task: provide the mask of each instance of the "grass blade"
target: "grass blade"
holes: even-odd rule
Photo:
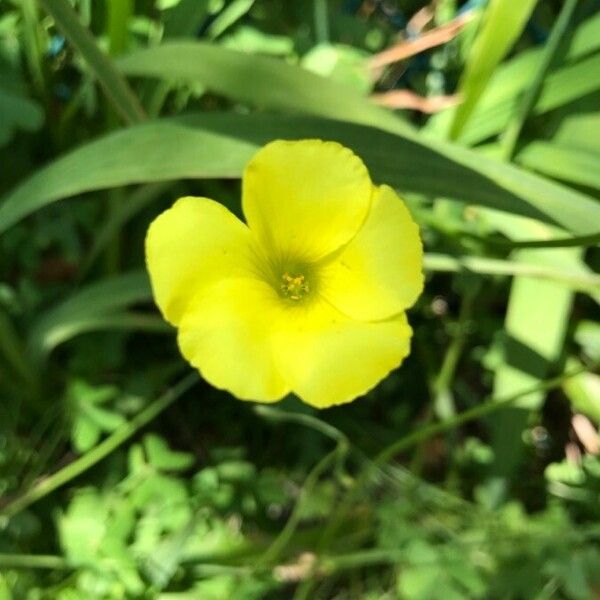
[[[57,200],[88,191],[130,184],[186,178],[240,177],[244,166],[258,147],[273,139],[292,139],[316,137],[336,140],[353,149],[364,159],[376,182],[385,182],[403,191],[446,197],[557,223],[575,235],[595,234],[600,220],[600,207],[592,198],[506,164],[483,157],[467,149],[456,148],[454,154],[460,158],[460,163],[426,144],[373,128],[315,118],[266,115],[241,115],[210,113],[145,124],[117,132],[75,150],[35,174],[9,194],[0,206],[0,232],[37,210]]]
[[[154,327],[157,323],[147,322],[138,315],[123,317],[122,309],[135,304],[151,301],[152,297],[148,278],[145,272],[134,272],[121,275],[91,284],[70,296],[63,302],[41,314],[33,324],[28,335],[27,346],[29,355],[38,362],[57,345],[82,331],[88,331],[93,328],[112,328],[136,325]]]
[[[136,51],[118,59],[117,65],[121,72],[129,76],[152,77],[169,80],[178,78],[197,81],[212,91],[255,106],[304,112],[383,128],[394,132],[407,133],[414,129],[389,111],[373,104],[359,91],[301,68],[271,57],[247,54],[209,43],[185,41],[176,41]]]
[[[66,0],[39,0],[43,7],[54,19],[66,36],[82,55],[102,86],[108,98],[125,121],[130,124],[145,121],[145,114],[137,98],[111,61],[99,48],[92,34],[79,22],[77,14]]]
[[[538,97],[544,80],[556,56],[559,46],[568,26],[579,0],[565,0],[548,40],[544,48],[536,75],[530,86],[526,91],[517,109],[514,113],[500,141],[503,159],[510,160],[513,155],[519,136],[527,118],[533,108]]]
[[[535,141],[528,144],[518,151],[515,157],[516,162],[534,171],[574,184],[600,189],[600,169],[598,169],[600,158],[599,154],[582,149],[567,147],[553,142]]]
[[[482,27],[475,40],[467,61],[459,87],[459,93],[464,97],[464,101],[456,110],[450,133],[451,139],[456,139],[472,114],[495,68],[506,55],[521,33],[535,6],[537,0],[523,0],[519,2],[512,0],[491,0],[484,15]]]

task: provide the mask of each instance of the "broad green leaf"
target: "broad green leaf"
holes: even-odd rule
[[[301,63],[304,68],[320,75],[349,86],[364,94],[369,93],[374,85],[365,64],[366,59],[369,55],[365,52],[350,46],[339,44],[322,43],[314,47],[302,57]]]
[[[495,373],[494,396],[503,397],[518,393],[533,386],[548,375],[550,367],[558,361],[563,348],[573,302],[573,291],[554,282],[537,280],[527,277],[517,277],[512,283],[504,326],[505,340],[503,361]],[[521,435],[530,411],[539,409],[545,396],[541,391],[523,397],[516,405],[499,411],[492,422],[492,444],[496,458],[496,473],[503,477],[510,477],[520,462],[523,451]],[[581,268],[581,249],[551,248],[542,250],[519,250],[514,255],[514,260],[520,263],[561,266],[565,270],[577,271]],[[556,236],[556,230],[534,221],[501,215],[500,219],[492,215],[492,222],[510,237],[545,238]]]
[[[563,117],[557,127],[556,131],[553,136],[552,141],[562,148],[571,148],[592,153],[600,154],[600,111],[591,112],[584,110],[574,112]],[[596,106],[600,106],[600,91],[590,98],[592,104]]]
[[[128,123],[142,122],[145,118],[144,112],[137,98],[117,70],[112,62],[99,48],[92,34],[80,23],[77,15],[67,0],[39,0],[43,7],[54,19],[59,27],[75,47],[79,50],[105,91],[115,108]]]
[[[91,265],[123,227],[128,222],[137,214],[150,203],[165,192],[172,186],[171,182],[164,182],[142,186],[131,193],[127,200],[113,210],[105,221],[100,225],[95,233],[92,247],[87,254],[80,268],[80,273],[85,274]]]
[[[464,99],[462,103],[456,110],[450,133],[451,138],[456,139],[469,119],[496,67],[509,51],[520,35],[528,19],[536,4],[537,0],[522,0],[518,2],[511,0],[490,0],[483,18],[481,27],[470,51],[459,86],[459,93]]]
[[[414,129],[392,113],[372,103],[361,93],[354,88],[329,79],[272,57],[247,54],[209,43],[180,41],[165,43],[159,46],[139,50],[119,59],[117,65],[121,72],[129,76],[142,76],[168,80],[179,79],[193,80],[200,83],[210,90],[255,106],[311,113],[316,115],[380,127],[391,131],[408,134]]]
[[[0,600],[13,600],[13,596],[9,587],[9,585],[6,580],[2,574],[0,574]]]
[[[600,189],[600,152],[596,153],[583,149],[575,148],[552,142],[536,141],[529,143],[519,150],[515,157],[516,162],[534,171],[574,184]],[[600,222],[597,227],[600,231]]]
[[[419,141],[359,125],[306,117],[285,117],[270,115],[243,115],[211,113],[145,124],[112,134],[73,151],[35,174],[6,197],[0,206],[0,232],[51,202],[88,191],[130,184],[186,178],[240,177],[246,163],[258,148],[272,139],[292,139],[318,137],[335,140],[355,150],[365,161],[377,183],[387,183],[403,191],[450,198],[554,222],[573,233],[582,235],[596,233],[600,215],[600,206],[591,198],[542,178],[462,148],[440,152]]]
[[[43,330],[39,329],[34,332],[35,337],[30,340],[29,351],[33,360],[38,361],[46,356],[59,345],[83,333],[102,330],[142,331],[154,333],[167,334],[171,333],[172,329],[163,319],[158,316],[128,312],[114,312],[116,313],[83,316],[85,315],[74,316],[63,322]]]
[[[124,308],[140,302],[148,302],[151,298],[150,286],[146,273],[136,272],[117,276],[107,280],[96,282],[73,294],[63,302],[41,314],[33,324],[28,336],[28,351],[34,360],[39,360],[60,343],[82,332],[96,329],[117,328],[131,329],[140,328],[166,330],[164,323],[152,315],[138,315],[123,313]]]

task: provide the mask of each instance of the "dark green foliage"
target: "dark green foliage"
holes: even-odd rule
[[[443,25],[475,4],[481,9],[458,37],[375,72],[366,67],[370,58],[419,28],[408,20],[426,3],[418,0],[104,0],[4,0],[0,10],[0,600],[224,600],[228,599],[591,600],[600,596],[600,377],[599,277],[600,23],[596,1],[482,2],[438,1],[427,29]],[[239,177],[248,158],[269,139],[319,136],[339,140],[363,156],[375,181],[397,187],[420,226],[426,253],[426,290],[409,315],[415,334],[409,359],[363,399],[319,413],[291,397],[277,405],[258,408],[196,380],[179,354],[172,329],[158,316],[144,269],[143,244],[148,223],[181,195],[211,196],[239,214]],[[381,107],[368,94],[402,90],[429,97],[460,92],[466,104],[431,115]]]

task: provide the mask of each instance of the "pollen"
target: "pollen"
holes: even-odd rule
[[[283,296],[293,301],[299,301],[310,292],[310,286],[304,275],[300,274],[291,275],[290,273],[286,272],[281,277],[282,282],[280,286],[280,290]]]

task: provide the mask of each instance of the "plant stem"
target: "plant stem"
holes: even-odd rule
[[[584,367],[544,381],[530,388],[508,396],[504,398],[492,398],[472,408],[462,412],[447,420],[431,424],[421,428],[393,443],[384,449],[374,458],[373,463],[379,467],[401,452],[434,436],[454,428],[467,422],[479,418],[511,404],[524,397],[535,392],[546,391],[559,387],[567,380],[580,374],[595,368]]]
[[[63,485],[81,474],[102,460],[154,419],[197,382],[200,378],[196,372],[192,372],[154,401],[130,421],[117,429],[111,435],[89,451],[68,465],[39,482],[21,496],[8,504],[0,512],[0,517],[10,518],[25,509]]]
[[[23,20],[23,34],[24,40],[23,47],[34,87],[39,96],[44,99],[46,98],[46,89],[45,78],[43,68],[43,52],[42,52],[38,21],[38,10],[35,0],[21,0],[21,8]]]
[[[315,36],[317,43],[327,43],[329,40],[329,26],[328,17],[327,0],[313,0],[313,1],[315,32]]]
[[[67,560],[60,556],[46,555],[28,555],[6,554],[0,554],[0,570],[20,568],[27,569],[38,569],[67,570],[71,568]]]
[[[306,414],[289,412],[262,405],[256,405],[253,410],[259,415],[276,422],[288,422],[300,424],[313,429],[332,439],[340,444],[348,442],[347,438],[344,433],[329,424],[315,417]]]
[[[308,474],[305,480],[293,510],[284,527],[280,533],[258,561],[259,565],[271,564],[276,562],[281,553],[289,542],[301,520],[302,512],[307,497],[309,497],[320,476],[340,457],[346,453],[348,447],[346,443],[339,443],[334,449],[323,457]]]
[[[600,276],[594,273],[574,272],[557,269],[543,265],[521,263],[489,258],[469,256],[454,256],[432,253],[427,253],[424,257],[424,267],[426,271],[457,272],[463,270],[486,275],[521,276],[546,279],[563,283],[575,289],[586,292],[597,290],[600,285]]]
[[[320,548],[324,548],[328,546],[340,527],[350,508],[368,482],[372,471],[372,467],[380,467],[398,454],[436,435],[455,428],[460,425],[486,415],[515,402],[521,398],[538,391],[545,391],[559,387],[567,380],[584,372],[594,370],[598,365],[593,365],[586,368],[581,368],[542,382],[530,388],[504,398],[492,398],[447,420],[427,425],[402,438],[383,449],[372,461],[370,467],[365,468],[361,473],[338,507],[333,518],[325,529],[319,544]]]
[[[446,419],[456,415],[456,410],[452,393],[452,386],[456,370],[467,339],[467,325],[472,313],[473,304],[480,286],[471,286],[466,289],[461,305],[457,323],[455,323],[456,332],[444,356],[439,373],[433,384],[434,398],[434,410],[439,419]]]
[[[82,26],[77,14],[67,0],[38,0],[44,9],[53,17],[57,25],[69,40],[80,52],[92,72],[97,78],[115,109],[128,124],[140,123],[146,120],[146,115],[137,97],[109,57],[99,48],[93,35],[86,27]]]

